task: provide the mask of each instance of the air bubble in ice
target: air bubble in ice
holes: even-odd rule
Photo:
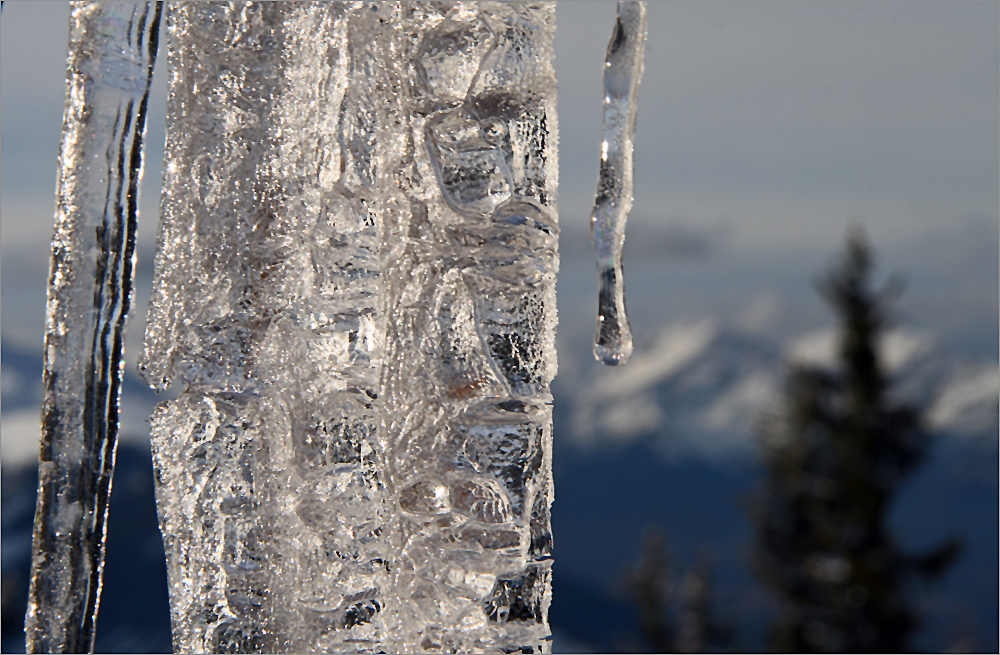
[[[495,207],[510,197],[511,191],[496,150],[483,140],[477,124],[474,132],[457,120],[444,120],[450,117],[446,116],[441,120],[429,121],[426,129],[427,147],[444,199],[457,213],[469,215],[488,216]]]
[[[456,510],[467,514],[472,518],[485,524],[498,524],[507,523],[513,520],[510,503],[505,494],[492,486],[487,481],[464,480],[453,484],[452,489],[453,504]]]
[[[480,63],[493,46],[493,36],[480,20],[474,19],[470,22],[458,22],[450,19],[445,21],[425,38],[417,59],[418,75],[432,96],[442,100],[460,100],[464,99],[479,69]]]
[[[408,485],[401,490],[399,496],[399,502],[401,509],[408,513],[420,516],[445,514],[451,510],[450,495],[448,487],[439,482],[431,480],[421,480]]]

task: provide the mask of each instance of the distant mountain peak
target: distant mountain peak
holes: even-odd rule
[[[754,335],[708,320],[680,321],[664,327],[650,345],[638,348],[630,363],[623,367],[599,370],[591,379],[580,378],[576,386],[568,385],[569,396],[557,400],[572,405],[571,440],[586,448],[649,439],[669,455],[690,454],[712,459],[740,456],[752,450],[755,430],[765,412],[779,401],[782,381],[789,364],[833,367],[837,358],[837,332],[834,327],[811,331],[790,340],[783,348]],[[942,350],[931,334],[905,327],[889,330],[878,346],[887,373],[898,380],[893,389],[897,396],[927,409],[928,427],[936,432],[957,436],[991,435],[996,441],[1000,396],[1000,369],[995,362],[969,362]]]
[[[644,352],[642,357],[633,359],[628,365],[607,370],[586,393],[602,398],[617,398],[630,396],[674,374],[708,347],[719,334],[718,326],[710,318],[697,321],[681,322],[667,326],[661,331],[652,347]]]
[[[884,333],[878,344],[880,358],[887,374],[894,374],[914,360],[931,352],[934,346],[934,340],[929,334],[906,328],[895,328]],[[787,359],[790,363],[828,368],[833,368],[838,358],[839,333],[836,328],[831,327],[809,332],[793,340],[787,349]]]

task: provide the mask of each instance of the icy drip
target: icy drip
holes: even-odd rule
[[[103,567],[107,509],[116,452],[124,337],[132,290],[135,233],[147,99],[157,47],[160,2],[88,3],[72,3],[67,66],[67,96],[63,125],[46,323],[44,385],[38,495],[34,525],[32,567],[25,628],[27,652],[87,652],[92,649]]]
[[[604,70],[603,135],[600,170],[595,202],[591,217],[591,236],[596,252],[599,277],[598,324],[594,347],[594,356],[608,366],[626,362],[632,353],[632,337],[626,314],[622,254],[626,223],[633,199],[633,139],[636,117],[637,95],[643,67],[643,55],[646,36],[646,2],[619,1],[615,27],[606,54]]]
[[[152,385],[182,388],[181,396],[160,406],[152,422],[158,505],[168,558],[175,646],[178,650],[399,651],[546,648],[550,557],[551,423],[548,388],[554,372],[556,236],[555,86],[552,64],[553,7],[399,4],[188,3],[177,7],[168,24],[171,76],[162,224],[143,370]]]

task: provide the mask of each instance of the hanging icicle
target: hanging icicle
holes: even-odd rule
[[[596,251],[599,278],[598,323],[594,346],[594,356],[608,366],[627,362],[632,352],[632,334],[627,320],[622,255],[626,223],[633,199],[633,135],[635,130],[638,89],[642,73],[646,28],[646,2],[634,1],[620,1],[614,30],[608,46],[604,67],[603,135],[600,170],[595,201],[591,216],[591,238]]]
[[[161,10],[161,2],[72,3],[67,68],[67,95],[61,143],[57,206],[49,282],[45,345],[44,392],[38,488],[29,597],[25,626],[27,652],[87,652],[92,650],[103,568],[107,509],[115,460],[125,327],[131,300],[138,193],[142,167],[142,141]]]
[[[551,418],[549,386],[555,371],[555,274],[557,266],[555,80],[551,62],[555,6],[488,3],[193,3],[173,8],[167,30],[171,71],[163,204],[155,280],[142,369],[150,385],[180,391],[152,417],[158,506],[168,559],[175,649],[183,651],[398,652],[547,649],[550,582]]]

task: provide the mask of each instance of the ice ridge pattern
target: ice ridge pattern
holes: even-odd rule
[[[151,386],[180,393],[160,406],[152,419],[158,507],[168,559],[175,650],[204,652],[389,652],[546,651],[551,569],[551,380],[555,373],[555,280],[558,240],[555,76],[551,65],[555,6],[483,3],[194,3],[173,6],[167,28],[171,69],[167,146],[158,257],[142,370]]]
[[[67,94],[60,147],[56,213],[48,289],[43,382],[44,391],[38,491],[33,536],[31,577],[25,628],[27,652],[91,652],[102,579],[107,511],[115,459],[125,331],[132,293],[135,235],[146,110],[157,47],[161,2],[74,2],[71,9],[67,67]]]

